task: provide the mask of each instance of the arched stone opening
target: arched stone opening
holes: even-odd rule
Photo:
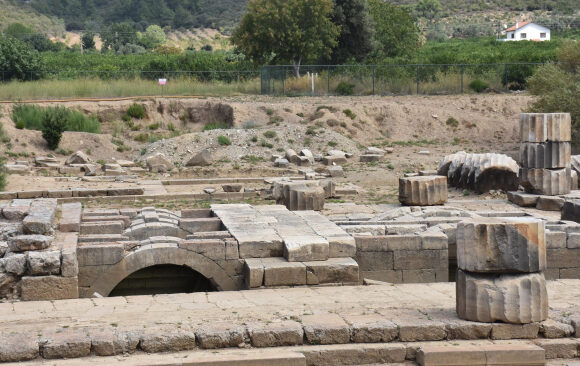
[[[156,265],[144,268],[132,273],[124,279],[109,293],[109,297],[120,296],[152,295],[159,294],[188,293],[197,292],[211,292],[217,290],[214,284],[208,279],[196,271],[186,266],[168,265]]]

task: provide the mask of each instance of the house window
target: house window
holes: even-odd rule
[[[546,33],[544,32],[542,33],[540,33],[540,38],[546,38]]]
[[[511,38],[514,39],[515,37],[515,33],[511,33]]]
[[[521,39],[526,39],[527,35],[526,33],[521,33],[520,36]]]

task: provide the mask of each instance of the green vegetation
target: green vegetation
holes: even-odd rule
[[[256,164],[265,160],[264,158],[259,156],[253,155],[245,155],[241,157],[241,160],[248,162],[252,164]]]
[[[459,126],[459,121],[453,117],[449,117],[446,122],[446,125],[451,127],[456,128]]]
[[[540,67],[537,71],[528,81],[529,89],[532,94],[540,97],[533,105],[531,110],[535,112],[567,112],[571,114],[573,127],[573,139],[576,145],[580,140],[580,93],[580,43],[576,41],[569,41],[563,45],[558,54],[558,60],[561,64],[550,64]]]
[[[39,53],[35,50],[31,49],[28,45],[17,39],[13,38],[6,38],[0,35],[0,70],[2,70],[2,77],[5,82],[13,79],[22,80],[34,80],[40,78],[41,74],[40,70],[44,67],[44,63]]]
[[[229,127],[226,123],[220,122],[212,122],[214,123],[210,123],[206,124],[202,130],[203,131],[208,131],[222,129],[228,129]]]
[[[222,135],[219,135],[217,139],[218,139],[218,141],[219,145],[224,146],[230,146],[232,143],[230,139],[226,136]]]
[[[62,133],[66,130],[66,111],[67,111],[64,107],[58,108],[59,107],[45,110],[41,123],[42,127],[42,136],[48,144],[49,149],[55,150],[58,146],[62,137]]]
[[[374,20],[369,11],[367,0],[335,0],[335,5],[332,17],[333,22],[340,27],[340,32],[338,38],[338,43],[332,54],[331,61],[334,64],[341,64],[349,61],[353,59],[360,62],[366,58],[374,48],[373,38],[374,30]]]
[[[6,173],[4,169],[5,162],[5,158],[4,157],[0,157],[0,191],[4,191],[6,187],[7,183],[7,177]]]
[[[378,59],[385,57],[393,57],[410,55],[421,46],[421,34],[410,11],[404,8],[391,3],[380,0],[369,0],[370,13],[374,20],[376,30],[374,36],[378,46],[375,52]]]
[[[469,88],[478,93],[480,93],[486,89],[489,88],[489,84],[485,82],[478,79],[475,79],[469,83]]]
[[[263,136],[270,139],[277,137],[277,133],[274,131],[267,131],[263,133]]]
[[[136,103],[134,103],[128,108],[127,113],[127,115],[133,118],[137,119],[141,119],[145,118],[146,114],[146,111],[144,106]]]
[[[351,83],[345,81],[341,81],[336,88],[335,91],[338,95],[346,96],[353,95],[354,93],[354,89],[355,85]]]
[[[352,120],[356,119],[357,115],[349,109],[346,109],[342,111],[345,115],[346,116]]]
[[[15,124],[15,127],[19,129],[44,130],[44,123],[48,120],[53,124],[52,117],[62,119],[58,122],[63,124],[64,131],[70,131],[96,133],[100,133],[100,124],[96,116],[92,115],[88,116],[84,114],[80,111],[75,109],[69,109],[62,107],[40,107],[36,105],[20,104],[13,107],[12,118]],[[48,114],[51,118],[47,119]]]

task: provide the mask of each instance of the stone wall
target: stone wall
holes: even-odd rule
[[[545,277],[550,280],[557,279],[580,279],[580,224],[568,221],[547,222],[546,230],[547,264],[548,268],[545,272]]]

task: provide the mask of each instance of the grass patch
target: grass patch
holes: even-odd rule
[[[42,107],[35,105],[19,104],[13,107],[12,118],[17,129],[43,130],[43,122],[47,114],[58,114],[60,118],[64,118],[65,131],[96,133],[100,133],[100,123],[95,115],[91,115],[87,116],[80,111],[75,109],[68,109],[64,107]]]
[[[358,116],[353,112],[351,112],[353,111],[349,109],[345,109],[344,111],[343,109],[343,112],[346,116],[352,120],[353,120]]]
[[[270,139],[277,137],[277,133],[274,131],[267,131],[263,133],[263,136]]]
[[[149,134],[145,133],[143,133],[136,135],[134,138],[135,141],[143,143],[147,142],[149,139]]]
[[[326,144],[329,144],[327,145],[331,147],[335,147],[339,144],[335,141],[330,141]]]
[[[227,137],[223,135],[219,135],[217,139],[219,144],[222,146],[229,146],[232,144],[231,140]]]
[[[126,114],[131,117],[137,119],[141,119],[145,118],[146,114],[146,111],[144,106],[136,103],[133,103],[128,109]]]
[[[337,108],[333,107],[334,106],[320,105],[322,106],[318,106],[316,110],[317,112],[323,110],[327,110],[333,113],[337,112]]]
[[[446,122],[446,125],[451,127],[456,128],[459,126],[459,121],[453,117],[449,117]]]
[[[226,123],[220,122],[212,122],[214,123],[210,123],[206,124],[202,130],[203,131],[208,131],[222,129],[229,129],[229,127]]]
[[[155,124],[150,124],[148,127],[149,130],[155,130],[159,129],[160,125],[159,123],[153,123]]]
[[[274,145],[264,140],[261,140],[261,146],[264,147],[271,149],[275,146]]]
[[[262,157],[254,155],[245,155],[241,157],[241,160],[252,164],[256,164],[259,162],[265,161],[266,160]]]

